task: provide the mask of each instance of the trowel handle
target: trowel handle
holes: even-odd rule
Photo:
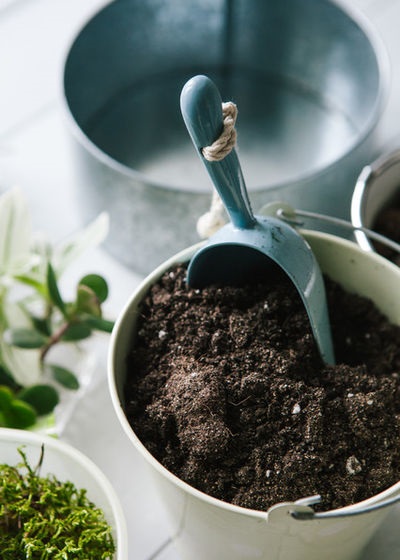
[[[243,229],[251,229],[256,223],[251,208],[245,184],[237,155],[234,149],[221,161],[209,161],[205,159],[201,151],[203,147],[210,146],[222,134],[223,126],[222,99],[216,86],[207,76],[199,75],[189,80],[182,89],[181,98],[181,110],[185,124],[202,161],[206,167],[216,189],[221,198],[234,226]]]

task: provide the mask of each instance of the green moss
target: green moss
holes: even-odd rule
[[[32,469],[22,449],[18,449],[23,461],[15,466],[0,464],[0,547],[2,560],[69,560],[73,559],[96,560],[107,560],[113,558],[115,547],[110,527],[104,517],[102,510],[96,507],[87,497],[85,489],[77,489],[72,482],[60,482],[53,474],[42,478],[39,473],[43,458],[44,447],[36,469]]]

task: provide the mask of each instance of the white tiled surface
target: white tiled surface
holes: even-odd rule
[[[29,199],[36,229],[44,231],[55,242],[82,226],[79,217],[79,201],[73,187],[72,161],[68,150],[65,125],[61,104],[61,81],[63,61],[70,42],[83,23],[106,2],[102,0],[0,0],[0,190],[18,184]],[[141,460],[127,444],[127,438],[121,432],[111,407],[106,384],[107,338],[100,338],[94,347],[98,354],[98,373],[84,406],[80,403],[75,411],[74,418],[64,435],[65,439],[79,447],[99,465],[113,482],[123,504],[129,528],[130,560],[179,560],[173,545],[168,545],[168,532],[162,509],[143,470]],[[392,80],[389,100],[380,125],[381,149],[400,143],[400,2],[396,0],[347,0],[351,4],[360,8],[378,29],[388,49],[392,68]],[[94,251],[69,274],[65,281],[65,290],[81,272],[96,271],[106,276],[111,286],[111,295],[108,307],[110,313],[115,316],[140,278],[116,262],[99,248]],[[400,514],[391,516],[364,556],[362,560],[398,560],[400,556],[400,539],[397,528],[400,518]]]

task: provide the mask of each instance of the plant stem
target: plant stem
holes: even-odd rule
[[[59,342],[70,326],[70,322],[65,322],[50,336],[47,343],[41,348],[40,355],[40,360],[42,364],[47,354],[52,347]]]

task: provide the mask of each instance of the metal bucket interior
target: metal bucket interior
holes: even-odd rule
[[[385,55],[379,42],[364,20],[346,13],[338,4],[325,0],[288,0],[284,2],[232,0],[194,0],[190,2],[149,0],[115,0],[91,19],[74,40],[65,62],[64,87],[66,105],[81,152],[78,157],[83,176],[81,192],[90,218],[99,210],[109,209],[112,220],[111,243],[127,264],[143,260],[147,271],[177,250],[197,240],[195,229],[196,218],[208,208],[211,186],[188,137],[179,109],[179,96],[184,83],[195,74],[206,74],[215,81],[224,99],[234,101],[240,110],[237,123],[239,152],[250,195],[256,208],[268,201],[282,198],[295,205],[339,215],[347,214],[350,194],[359,170],[369,156],[362,149],[377,122],[386,90]],[[118,234],[117,227],[130,231],[130,251],[134,240],[144,241],[147,258],[126,254],[127,235]],[[170,249],[152,259],[154,244],[163,245],[163,232]],[[339,162],[340,168],[331,178],[327,174]],[[152,238],[152,245],[146,245],[146,231]]]

